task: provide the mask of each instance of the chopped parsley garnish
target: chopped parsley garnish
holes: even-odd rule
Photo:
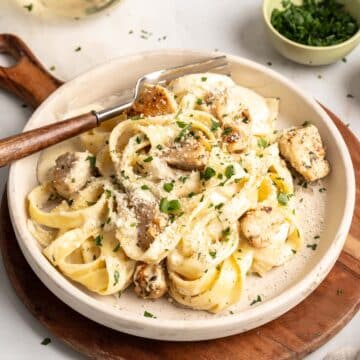
[[[215,251],[209,251],[209,254],[214,260],[216,257],[217,252]]]
[[[210,167],[206,167],[206,169],[201,174],[201,179],[208,180],[214,176],[215,176],[216,173],[214,169]]]
[[[294,249],[291,249],[292,253],[295,254],[298,252]]]
[[[166,183],[163,185],[163,189],[167,192],[171,192],[173,190],[174,184],[172,183]]]
[[[169,200],[166,198],[162,198],[160,201],[159,208],[161,212],[168,214],[174,214],[178,213],[181,208],[181,204],[180,204],[179,200],[175,199],[173,200]]]
[[[111,190],[107,189],[105,189],[106,197],[108,200],[110,198],[112,194]]]
[[[306,127],[312,124],[311,123],[310,121],[305,121],[302,125],[304,127]]]
[[[229,179],[235,174],[235,170],[233,165],[230,165],[226,167],[225,171],[225,175],[227,179]]]
[[[149,190],[150,189],[149,186],[148,186],[144,184],[144,185],[141,186],[141,189],[144,190]]]
[[[113,249],[113,250],[111,251],[116,252],[120,249],[121,246],[119,242]]]
[[[214,207],[216,210],[220,210],[224,205],[224,203],[220,203],[218,204]]]
[[[320,188],[319,191],[321,193],[326,191],[326,188]]]
[[[277,197],[278,202],[282,205],[287,205],[288,201],[289,201],[289,195],[285,193],[281,192],[280,192]]]
[[[141,143],[141,139],[138,135],[136,138],[137,139],[135,139],[137,144],[140,144]]]
[[[320,237],[321,236],[318,235],[314,236],[314,239],[319,239]]]
[[[199,97],[196,101],[197,106],[198,105],[202,105],[203,104],[203,100],[200,98]]]
[[[201,77],[201,81],[203,82],[207,81],[207,77]]]
[[[282,1],[283,9],[273,9],[271,16],[271,23],[278,32],[287,38],[295,42],[311,46],[332,46],[344,42],[355,34],[358,30],[359,26],[356,20],[351,14],[347,12],[343,4],[338,3],[336,0],[322,0],[318,1],[310,0],[304,0],[301,5],[295,5],[289,0]]]
[[[263,148],[267,148],[265,147],[269,146],[269,144],[267,140],[263,138],[259,138],[257,142],[258,147]]]
[[[155,147],[159,150],[162,150],[163,149],[162,145],[159,144]]]
[[[186,125],[180,132],[176,137],[175,140],[175,142],[180,142],[181,140],[185,135],[187,131],[191,128],[192,124],[190,123]]]
[[[199,201],[202,202],[203,202],[204,198],[204,196],[203,194]]]
[[[87,156],[86,160],[88,160],[90,164],[90,166],[94,168],[96,165],[96,157],[94,156]]]
[[[149,156],[142,161],[147,162],[151,162],[153,159],[153,157],[151,156]]]
[[[176,121],[176,123],[180,128],[184,128],[187,124],[186,122],[180,121]]]
[[[116,286],[119,282],[120,275],[118,270],[115,270],[114,273],[114,281],[113,286]]]
[[[41,343],[41,345],[45,345],[45,346],[49,344],[50,342],[51,344],[51,339],[47,337],[43,339]]]
[[[145,310],[143,316],[145,317],[152,318],[156,318],[156,316],[155,316],[151,313]]]
[[[77,52],[81,51],[82,47],[81,49],[81,46],[78,46],[75,50],[75,52]]]
[[[102,237],[101,235],[97,235],[94,240],[96,246],[102,246]]]
[[[216,121],[212,119],[211,120],[211,131],[214,132],[220,127],[220,124]]]
[[[262,301],[262,299],[260,295],[257,295],[256,299],[253,300],[250,304],[251,306],[257,303]]]
[[[230,135],[228,134],[232,133],[233,129],[231,127],[227,127],[225,128],[224,129],[222,135],[223,136]]]
[[[197,194],[195,192],[191,192],[186,196],[189,198],[191,198],[195,195]]]
[[[33,10],[33,4],[31,3],[27,5],[22,6],[30,12]]]
[[[317,244],[309,244],[308,243],[307,248],[311,248],[314,252],[316,250],[317,246]]]
[[[53,65],[48,69],[51,71],[55,71],[56,69],[57,68]]]
[[[244,117],[242,120],[243,123],[248,124],[249,122],[249,118],[248,117]]]
[[[189,178],[189,176],[181,176],[180,178],[179,176],[179,181],[183,183],[184,184]]]
[[[222,236],[226,237],[230,235],[231,231],[230,227],[228,227],[222,231]]]

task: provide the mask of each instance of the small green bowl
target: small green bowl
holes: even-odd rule
[[[275,8],[282,9],[282,0],[263,0],[263,14],[267,30],[270,40],[275,48],[285,57],[298,63],[309,65],[327,65],[338,61],[343,58],[353,50],[360,42],[360,30],[353,36],[344,42],[333,46],[309,46],[294,42],[283,36],[275,29],[271,23],[271,16],[272,12]],[[360,0],[344,0],[339,2],[344,4],[347,10],[358,22],[360,25]],[[294,1],[295,4],[301,4],[301,0]]]

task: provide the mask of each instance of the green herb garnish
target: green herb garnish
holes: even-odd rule
[[[99,235],[95,237],[94,241],[96,246],[102,246],[102,237],[103,236]]]
[[[121,246],[119,242],[113,249],[113,250],[111,251],[116,252],[120,249]]]
[[[343,4],[338,3],[336,0],[304,0],[301,5],[295,5],[289,0],[282,1],[283,9],[273,9],[271,16],[271,23],[278,32],[287,38],[295,42],[311,46],[332,46],[344,42],[355,34],[360,27],[354,17],[347,12]]]
[[[173,190],[174,184],[172,183],[166,183],[163,185],[163,189],[167,192],[171,192]]]
[[[214,169],[210,167],[206,167],[206,168],[202,174],[201,172],[201,178],[205,180],[208,180],[214,176],[215,176],[216,173]]]
[[[155,316],[151,313],[145,310],[143,316],[145,317],[152,318],[156,318],[156,316]]]
[[[94,156],[87,156],[86,160],[88,160],[90,164],[90,166],[94,168],[96,165],[96,157]]]
[[[175,200],[169,200],[166,198],[162,198],[160,202],[159,207],[160,211],[167,214],[174,214],[178,213],[181,208],[181,204],[180,204],[179,200],[173,199]]]
[[[115,270],[114,273],[114,281],[113,286],[116,286],[119,282],[120,275],[118,270]]]
[[[41,343],[41,345],[45,345],[45,346],[49,344],[50,342],[51,344],[51,339],[47,337],[43,339]]]
[[[231,178],[235,173],[235,170],[233,165],[230,165],[226,167],[225,171],[225,175],[227,179]]]
[[[280,192],[277,197],[278,202],[282,205],[287,205],[288,201],[289,201],[289,197],[288,194],[281,192]]]
[[[154,159],[152,158],[154,157],[150,156],[146,158],[142,161],[146,162],[150,162]]]
[[[211,131],[213,132],[217,130],[220,126],[220,124],[216,121],[212,119],[211,120]]]
[[[251,306],[257,303],[262,301],[262,299],[260,295],[257,295],[256,299],[253,300],[250,304]]]

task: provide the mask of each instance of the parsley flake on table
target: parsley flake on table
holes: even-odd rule
[[[50,342],[51,344],[51,339],[47,337],[43,339],[41,343],[41,345],[45,345],[45,346],[49,344]]]
[[[79,46],[75,49],[75,52],[78,52],[82,50],[82,48],[83,47]]]

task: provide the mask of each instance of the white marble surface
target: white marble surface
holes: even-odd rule
[[[288,77],[330,108],[344,120],[356,134],[360,137],[360,46],[347,58],[347,62],[342,62],[326,67],[308,67],[297,65],[279,56],[267,42],[261,15],[261,2],[253,0],[198,0],[194,1],[164,0],[143,1],[139,0],[123,0],[119,7],[98,17],[84,20],[68,20],[52,18],[44,18],[41,14],[37,16],[16,5],[16,1],[22,1],[27,4],[32,0],[0,0],[0,33],[9,32],[16,33],[26,41],[47,67],[56,66],[55,75],[64,80],[69,80],[81,72],[109,59],[129,53],[158,48],[193,48],[224,51],[248,58],[263,64],[272,63],[272,68]],[[28,312],[15,295],[6,277],[2,262],[0,260],[0,315],[2,322],[0,329],[0,344],[2,351],[1,359],[80,359],[83,358],[50,335]],[[1,137],[13,134],[21,130],[30,114],[30,110],[21,107],[21,102],[0,91],[0,107],[1,111],[0,132]],[[359,332],[360,328],[360,313],[335,337],[314,353],[308,356],[309,360],[321,359],[331,351],[347,346],[360,348]],[[7,169],[0,169],[0,191],[4,188],[7,176]],[[50,336],[53,342],[47,346],[40,345],[41,339]],[[141,38],[141,29],[153,33],[147,40]],[[7,61],[0,56],[0,65]],[[352,94],[355,98],[349,98],[346,94]],[[81,51],[74,51],[80,45]]]

